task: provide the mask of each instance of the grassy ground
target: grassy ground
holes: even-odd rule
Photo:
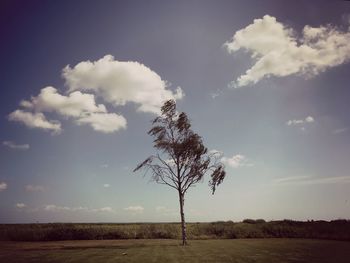
[[[0,241],[46,241],[81,240],[138,239],[181,239],[181,225],[178,223],[132,223],[120,224],[114,223],[51,223],[47,224],[0,224]],[[242,222],[223,221],[219,222],[205,223],[187,223],[187,230],[188,238],[201,240],[206,239],[225,239],[248,238],[300,238],[321,239],[344,240],[350,241],[350,220],[318,221],[301,222],[288,220],[266,222],[263,220],[259,220],[247,219]]]
[[[237,239],[233,240],[191,240],[189,246],[185,247],[180,246],[180,241],[176,240],[133,240],[65,241],[43,242],[0,242],[0,262],[14,262],[19,263],[23,262],[27,263],[34,262],[49,262],[53,263],[64,262],[85,262],[83,263],[102,262],[108,263],[115,262],[164,262],[168,263],[175,262],[184,262],[188,263],[201,262],[213,262],[218,263],[222,262],[253,263],[251,262],[268,263],[309,262],[315,263],[319,262],[323,263],[334,262],[341,263],[349,262],[350,254],[350,242],[338,241],[295,239]]]

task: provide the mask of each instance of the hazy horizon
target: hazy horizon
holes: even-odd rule
[[[0,112],[0,223],[91,222],[176,222],[180,221],[177,191],[149,181],[149,177],[132,171],[138,163],[155,152],[151,138],[147,133],[163,102],[168,99],[176,100],[178,110],[188,113],[194,131],[201,135],[208,150],[220,152],[228,174],[213,196],[208,185],[208,177],[186,194],[185,213],[187,222],[240,221],[246,218],[272,220],[319,220],[350,219],[350,108],[350,1],[300,1],[296,3],[273,0],[263,1],[147,1],[37,1],[4,1],[0,2],[0,84],[2,88]]]

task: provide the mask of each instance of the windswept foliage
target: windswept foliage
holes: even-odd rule
[[[191,129],[191,124],[185,112],[178,113],[176,109],[176,103],[172,100],[165,102],[161,109],[161,115],[154,119],[152,125],[154,126],[149,130],[148,134],[154,137],[154,146],[158,151],[157,155],[152,155],[138,165],[134,171],[145,169],[152,172],[152,179],[157,183],[166,185],[177,190],[179,195],[181,220],[182,222],[183,244],[186,244],[186,228],[183,209],[184,205],[184,198],[185,194],[190,187],[201,181],[206,174],[210,175],[211,179],[209,182],[213,195],[217,187],[222,182],[225,177],[224,165],[220,161],[219,154],[208,153],[208,149],[204,145],[201,137]]]

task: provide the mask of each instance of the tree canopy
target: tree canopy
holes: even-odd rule
[[[176,104],[174,100],[170,100],[165,102],[161,109],[161,114],[153,120],[152,127],[148,132],[154,139],[154,146],[157,150],[157,154],[150,156],[138,165],[134,170],[146,169],[146,173],[152,171],[152,179],[157,183],[166,185],[177,190],[179,195],[181,220],[182,222],[183,244],[186,244],[186,231],[183,206],[185,194],[190,187],[201,181],[206,174],[210,175],[209,185],[213,195],[218,185],[222,183],[226,175],[224,166],[220,161],[220,155],[215,152],[208,152],[208,149],[204,146],[202,138],[191,129],[190,121],[185,112],[178,113],[176,109]]]

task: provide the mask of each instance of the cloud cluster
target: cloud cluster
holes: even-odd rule
[[[22,209],[27,207],[28,206],[23,203],[18,203],[14,206],[16,206],[16,208]]]
[[[30,148],[29,144],[16,144],[15,142],[11,141],[3,141],[3,145],[15,150],[28,150]]]
[[[90,94],[84,94],[78,91],[70,93],[67,97],[58,93],[58,90],[53,87],[48,86],[41,90],[38,96],[32,97],[30,101],[23,100],[19,103],[22,107],[33,110],[37,112],[56,112],[61,115],[69,117],[79,117],[86,114],[93,113],[106,113],[106,107],[102,104],[96,105],[95,99],[94,95]]]
[[[180,99],[185,95],[179,86],[174,93],[168,89],[167,82],[161,79],[159,75],[141,63],[130,61],[116,61],[112,55],[107,55],[99,60],[93,62],[89,61],[84,61],[79,63],[72,68],[68,65],[63,70],[63,76],[70,91],[80,90],[85,91],[90,91],[102,97],[104,100],[117,106],[124,105],[129,102],[135,103],[138,107],[138,110],[144,112],[159,113],[161,107],[164,101],[171,99],[175,100]]]
[[[289,120],[285,123],[289,126],[295,125],[299,125],[307,123],[311,123],[315,121],[313,117],[311,116],[309,116],[304,119],[297,119]]]
[[[108,112],[104,104],[96,104],[95,95],[114,106],[122,106],[130,102],[136,104],[138,111],[158,114],[164,101],[171,99],[177,100],[183,98],[184,94],[179,86],[174,92],[170,90],[167,82],[161,79],[159,75],[141,63],[129,61],[116,61],[112,55],[108,55],[96,61],[83,61],[72,67],[68,65],[63,69],[62,73],[67,89],[66,95],[62,95],[55,87],[44,87],[37,96],[33,97],[29,100],[23,100],[19,103],[21,108],[11,112],[8,116],[8,120],[19,122],[30,128],[36,128],[49,131],[53,134],[58,134],[62,132],[62,126],[60,121],[48,119],[44,114],[53,113],[63,118],[72,120],[76,125],[89,125],[96,131],[107,133],[112,133],[126,128],[127,122],[125,118],[120,114]],[[82,93],[87,91],[93,94]]]
[[[98,209],[93,209],[90,211],[95,212],[107,212],[111,213],[115,211],[110,207],[103,207]]]
[[[27,126],[33,128],[38,128],[50,130],[54,133],[60,133],[62,129],[60,121],[47,120],[43,112],[53,112],[63,117],[69,118],[73,119],[75,123],[79,125],[86,124],[90,125],[94,130],[106,133],[111,133],[121,129],[126,128],[126,119],[122,116],[115,113],[108,113],[105,106],[102,104],[96,104],[94,94],[84,94],[79,91],[72,92],[67,96],[59,94],[57,89],[49,86],[44,88],[40,91],[39,95],[28,100],[22,100],[19,105],[27,110],[17,110],[9,114],[9,119],[13,121],[17,121],[21,122]]]
[[[213,149],[208,152],[209,156],[210,155],[214,158],[221,161],[223,164],[228,166],[232,168],[246,167],[250,166],[249,167],[254,165],[253,163],[249,161],[249,159],[245,156],[241,154],[237,154],[232,156],[233,157],[228,157],[224,156],[224,152],[216,149]]]
[[[112,133],[121,129],[125,129],[127,125],[127,122],[125,118],[121,115],[119,115],[115,113],[92,113],[81,117],[76,120],[77,125],[88,124],[96,131],[99,131],[105,133]]]
[[[243,155],[239,154],[235,155],[231,156],[233,157],[223,157],[221,158],[221,162],[228,166],[232,168],[237,168],[245,166],[253,166],[253,164],[249,162],[248,162],[247,158]]]
[[[229,53],[233,53],[241,49],[243,49],[251,53],[251,57],[256,63],[249,69],[232,84],[236,87],[240,87],[256,83],[264,77],[274,76],[281,77],[296,74],[300,74],[310,76],[314,76],[327,69],[350,61],[350,32],[348,27],[346,32],[330,25],[317,27],[305,26],[300,37],[298,37],[294,30],[279,22],[272,16],[266,15],[261,19],[255,19],[253,23],[235,33],[230,41],[223,44]]]
[[[0,192],[6,190],[8,186],[7,183],[3,182],[0,182]]]
[[[44,206],[44,210],[50,212],[80,212],[78,211],[85,212],[94,212],[92,213],[101,212],[107,212],[112,213],[116,212],[110,207],[94,208],[81,207],[83,206],[76,207],[60,206],[59,206],[51,204],[49,205]]]
[[[38,112],[34,113],[21,110],[17,109],[8,115],[8,119],[11,121],[20,122],[24,124],[26,126],[30,128],[36,128],[45,130],[50,131],[54,134],[58,134],[62,131],[61,124],[59,121],[55,120],[47,120],[47,119],[43,113]]]
[[[143,213],[144,209],[142,206],[130,206],[123,209],[127,211],[129,212],[136,213]]]

